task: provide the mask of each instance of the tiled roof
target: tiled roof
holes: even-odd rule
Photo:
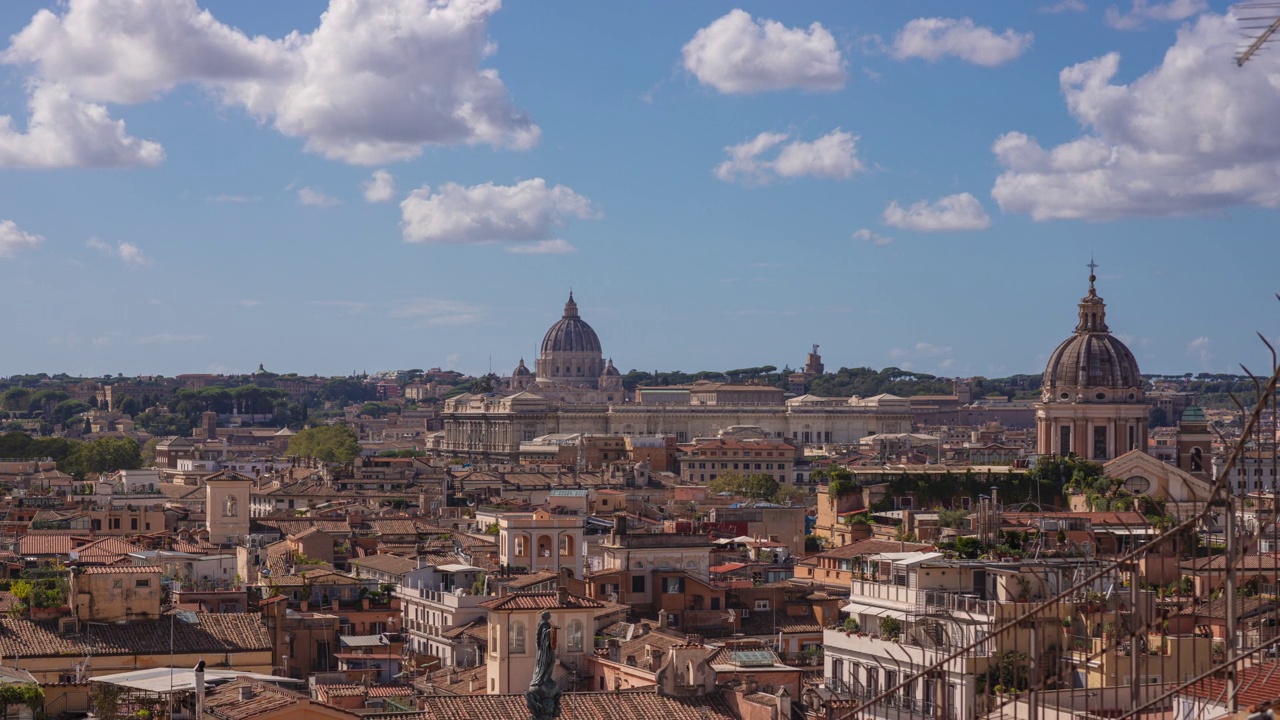
[[[467,637],[475,640],[487,647],[488,639],[487,629],[488,621],[487,616],[476,619],[466,624],[458,626],[442,632],[442,636],[446,638],[454,639],[462,637]]]
[[[274,686],[253,681],[246,678],[241,678],[214,688],[205,695],[205,711],[213,716],[230,720],[245,720],[301,703],[309,700],[305,696]],[[246,687],[251,688],[251,697],[242,700],[241,689]]]
[[[1225,597],[1220,597],[1203,603],[1193,604],[1179,611],[1177,615],[1222,619],[1226,618],[1227,603]],[[1236,599],[1236,611],[1234,615],[1239,618],[1245,618],[1250,617],[1260,612],[1269,612],[1275,610],[1278,603],[1274,600],[1255,596],[1250,597],[1240,597]]]
[[[602,603],[593,599],[571,595],[567,595],[565,604],[561,604],[558,592],[518,592],[481,603],[480,606],[491,610],[545,610],[565,608],[586,608],[597,609],[607,607]]]
[[[516,577],[505,584],[507,588],[514,590],[518,590],[540,584],[558,578],[558,574],[551,571],[543,571]]]
[[[734,720],[735,714],[718,695],[690,698],[662,696],[650,691],[567,693],[561,699],[561,720],[618,720],[622,718],[660,718],[664,720]],[[524,694],[487,695],[439,695],[420,698],[421,708],[419,712],[394,715],[395,720],[513,720],[529,716]]]
[[[380,535],[403,535],[416,536],[419,531],[417,525],[412,520],[402,519],[394,519],[390,520],[373,520],[368,523],[371,529],[376,533]]]
[[[417,567],[416,561],[411,559],[392,554],[380,553],[378,554],[352,560],[348,563],[353,567],[366,568],[377,571],[395,574],[401,574],[409,572]]]
[[[119,556],[141,551],[142,547],[115,537],[104,537],[79,547],[74,550],[80,558],[86,559],[90,557]]]
[[[1238,699],[1240,707],[1247,707],[1273,701],[1280,696],[1280,661],[1272,660],[1263,662],[1252,667],[1240,669],[1236,681],[1239,690]],[[1209,678],[1198,682],[1183,690],[1183,694],[1203,698],[1214,703],[1222,703],[1222,698],[1226,697],[1225,679],[1217,678]]]
[[[880,554],[881,553],[923,551],[934,547],[930,545],[874,539],[866,539],[820,553],[820,557],[841,559]]]
[[[0,656],[40,657],[82,655],[91,647],[94,655],[164,654],[170,651],[170,631],[172,627],[174,645],[192,653],[219,653],[270,650],[273,644],[260,614],[214,613],[199,615],[199,624],[173,623],[168,619],[130,622],[126,624],[93,625],[77,636],[59,635],[56,621],[37,622],[26,619],[0,618]]]
[[[112,574],[129,573],[133,574],[144,573],[161,574],[162,568],[158,566],[136,565],[121,565],[119,566],[90,566],[79,569],[79,574],[91,575],[102,574]]]
[[[426,695],[468,695],[475,694],[480,695],[487,694],[488,688],[487,664],[483,664],[473,668],[461,670],[446,669],[433,672],[426,676],[415,680],[414,684],[416,688]]]
[[[69,555],[72,550],[84,544],[82,539],[64,534],[49,535],[41,534],[27,534],[18,540],[17,551],[19,555]]]

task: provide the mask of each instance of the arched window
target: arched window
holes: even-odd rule
[[[522,556],[526,555],[526,543],[524,537],[516,537],[515,542],[515,556]]]
[[[566,535],[561,537],[560,550],[560,555],[563,557],[573,557],[575,554],[575,538],[571,535]]]
[[[1190,470],[1193,472],[1198,472],[1203,470],[1202,451],[1200,447],[1194,447],[1192,450],[1190,460]]]
[[[519,621],[512,621],[510,634],[509,651],[514,654],[521,654],[525,653],[525,626],[523,622]]]
[[[568,652],[582,652],[584,643],[584,627],[582,621],[576,619],[569,622],[566,640]]]

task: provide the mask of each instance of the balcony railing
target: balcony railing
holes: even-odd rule
[[[942,612],[958,612],[994,616],[996,612],[996,601],[981,599],[974,595],[944,591],[930,590],[925,590],[917,592],[917,613],[926,614]]]

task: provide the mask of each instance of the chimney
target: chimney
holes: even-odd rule
[[[563,586],[558,586],[557,591],[557,596],[558,606],[563,607],[567,607],[569,604],[569,592],[567,587]]]
[[[756,692],[758,688],[758,683],[754,674],[748,674],[743,676],[742,684],[743,694],[746,695],[752,694]]]
[[[196,720],[203,720],[205,701],[205,661],[200,660],[194,668],[194,681],[196,696]]]
[[[253,688],[251,685],[246,684],[239,687],[239,700],[243,702],[252,699],[254,695]]]

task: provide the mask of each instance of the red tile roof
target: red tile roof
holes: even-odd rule
[[[118,566],[92,566],[80,568],[78,572],[81,574],[95,574],[148,573],[159,574],[162,572],[162,568],[158,566],[132,565],[122,565]]]
[[[546,610],[566,608],[588,608],[597,609],[606,607],[604,603],[588,598],[571,595],[567,595],[566,603],[562,604],[558,592],[518,592],[481,603],[480,606],[492,610]]]
[[[561,720],[618,720],[622,718],[660,718],[664,720],[733,720],[736,716],[718,695],[712,696],[681,698],[658,695],[651,691],[617,692],[565,693],[561,701]],[[398,715],[397,720],[513,720],[529,716],[524,694],[499,695],[428,696],[420,699],[422,710],[417,713]]]

